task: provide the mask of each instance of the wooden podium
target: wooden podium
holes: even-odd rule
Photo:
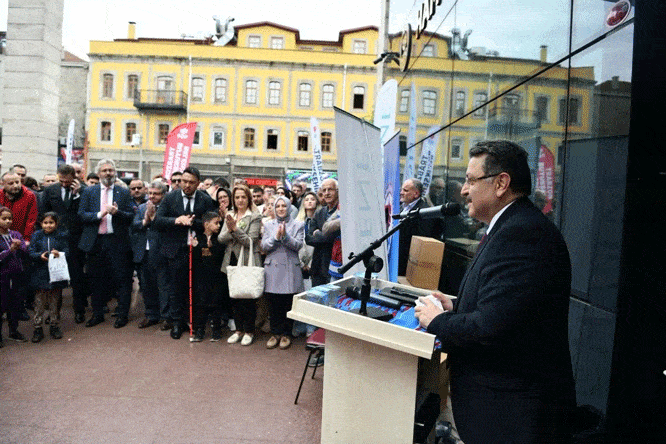
[[[424,332],[414,330],[380,321],[307,300],[305,292],[294,296],[292,309],[288,314],[289,318],[326,329],[326,346],[322,414],[321,443],[413,444],[414,417],[417,398],[417,386],[431,386],[433,392],[438,392],[440,355],[434,348],[435,336]],[[431,292],[384,281],[373,278],[372,287],[381,289],[387,286],[408,288],[426,295]],[[360,286],[363,278],[351,277],[331,283],[344,289],[349,286]]]

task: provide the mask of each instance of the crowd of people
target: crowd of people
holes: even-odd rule
[[[113,159],[103,159],[96,164],[95,172],[84,177],[81,164],[60,165],[56,174],[46,174],[41,184],[29,177],[25,165],[14,165],[2,175],[2,191],[0,195],[0,262],[2,293],[2,319],[8,322],[8,338],[20,342],[29,340],[19,327],[21,321],[33,323],[32,343],[44,341],[47,324],[51,339],[64,337],[60,326],[63,288],[71,287],[74,322],[92,328],[106,321],[108,315],[115,317],[114,328],[124,328],[129,322],[134,280],[138,281],[145,312],[137,324],[140,329],[156,326],[177,340],[188,330],[192,342],[202,341],[210,324],[210,341],[220,341],[227,329],[229,344],[252,345],[257,329],[270,333],[266,348],[289,348],[294,335],[307,332],[307,326],[295,325],[287,317],[293,296],[311,286],[329,282],[335,272],[330,263],[341,260],[338,191],[335,179],[325,179],[317,193],[309,189],[306,182],[294,181],[288,187],[277,181],[276,186],[251,187],[242,179],[202,178],[197,168],[189,167],[166,178],[157,175],[148,183],[139,178],[119,180]],[[264,267],[264,293],[259,299],[235,299],[229,290],[226,268],[251,264]],[[53,268],[66,259],[68,279],[64,279]],[[2,327],[0,323],[0,347],[2,343]]]

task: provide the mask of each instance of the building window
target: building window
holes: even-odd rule
[[[282,37],[277,37],[273,36],[275,37],[271,37],[271,48],[274,49],[284,49],[284,38]]]
[[[281,86],[280,82],[275,81],[271,81],[269,84],[269,97],[268,101],[269,105],[280,105]]]
[[[356,54],[366,54],[367,52],[367,44],[366,40],[362,40],[356,39],[352,41],[352,52]]]
[[[195,146],[196,144],[196,146],[200,145],[200,135],[201,131],[200,129],[200,125],[197,125],[193,139],[192,145]]]
[[[322,88],[322,108],[332,108],[334,105],[334,96],[335,90],[334,85],[330,84],[325,84]]]
[[[331,152],[332,134],[333,133],[327,132],[322,132],[321,135],[321,148],[322,152]]]
[[[399,155],[402,156],[406,156],[407,154],[407,136],[401,135],[399,137]]]
[[[100,139],[101,141],[110,142],[111,140],[111,122],[107,121],[102,121],[101,124]]]
[[[511,118],[519,116],[520,108],[520,96],[516,94],[507,94],[503,99],[504,115]]]
[[[570,97],[568,103],[569,103],[568,116],[568,124],[580,124],[579,118],[580,106],[580,101],[578,98]],[[559,102],[559,116],[558,121],[560,125],[564,125],[566,121],[567,115],[567,107],[566,109],[567,99],[562,97]]]
[[[537,121],[541,124],[541,123],[548,122],[548,113],[549,101],[547,96],[537,96],[535,102],[535,108]]]
[[[107,73],[103,74],[102,91],[102,98],[113,98],[114,88],[114,78],[113,74]]]
[[[399,111],[402,113],[406,113],[409,111],[410,95],[410,90],[408,89],[403,89],[400,93],[400,100]]]
[[[251,48],[260,48],[261,46],[261,36],[254,35],[250,35],[248,38],[248,47]]]
[[[254,149],[255,147],[255,129],[251,128],[245,128],[244,131],[244,148]]]
[[[459,160],[462,159],[463,145],[463,141],[458,139],[456,139],[451,141],[451,158]]]
[[[308,132],[304,131],[299,131],[298,133],[297,146],[297,150],[307,152],[308,150]]]
[[[170,125],[168,124],[159,124],[158,127],[158,144],[166,144],[170,130]]]
[[[299,106],[304,107],[311,107],[311,94],[312,88],[311,84],[307,83],[301,83],[299,86]]]
[[[254,80],[247,80],[246,83],[246,104],[257,104],[258,86],[258,82]]]
[[[222,78],[219,78],[214,80],[214,99],[215,103],[221,103],[226,102],[227,80]]]
[[[173,87],[173,79],[168,76],[161,76],[157,78],[157,99],[158,103],[169,104],[174,104]]]
[[[126,97],[129,99],[133,99],[138,98],[139,76],[134,74],[127,75],[127,88]]]
[[[426,57],[435,57],[434,45],[430,44],[425,44],[421,53],[421,56]]]
[[[270,128],[267,132],[266,149],[269,150],[277,150],[278,148],[278,134],[277,130],[271,129]]]
[[[204,95],[204,79],[200,77],[193,77],[192,79],[191,96],[191,100],[197,102],[202,102]]]
[[[466,95],[464,91],[458,91],[456,92],[455,103],[455,113],[456,117],[461,117],[465,112],[465,105]]]
[[[487,103],[488,97],[486,92],[479,92],[474,94],[474,107],[475,109],[480,106],[485,105],[483,104]],[[484,108],[480,108],[473,113],[473,116],[477,117],[481,117],[485,116],[485,110]]]
[[[356,86],[353,90],[353,109],[363,109],[364,105],[365,87],[361,86]]]
[[[213,149],[222,149],[224,148],[225,136],[224,130],[220,128],[213,128],[211,131],[212,135],[211,140],[212,138],[212,145]]]
[[[427,90],[423,92],[423,115],[435,115],[436,109],[436,104],[437,94],[435,91]]]
[[[132,143],[133,135],[136,134],[136,123],[132,122],[128,122],[125,126],[125,142],[129,144]]]

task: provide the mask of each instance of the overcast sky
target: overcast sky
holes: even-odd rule
[[[382,0],[229,0],[64,0],[63,45],[66,49],[85,59],[90,40],[109,40],[126,37],[128,20],[137,22],[137,37],[155,37],[178,38],[183,34],[201,37],[214,31],[213,15],[235,18],[235,24],[269,21],[299,29],[303,39],[337,40],[340,30],[370,25],[379,26]],[[479,46],[498,51],[503,56],[538,59],[540,45],[548,45],[549,61],[553,61],[567,53],[570,0],[444,0],[427,29],[448,36],[453,27],[473,31],[469,39],[469,47]],[[597,79],[604,80],[618,74],[622,80],[630,80],[631,33],[627,30],[613,37],[613,41],[599,49],[574,60],[574,65],[594,65]],[[574,46],[597,36],[605,30],[604,19],[612,3],[601,0],[575,0],[575,12]],[[416,10],[424,0],[390,0],[390,32],[400,32],[407,21],[416,27]],[[0,30],[6,30],[8,0],[0,0]]]

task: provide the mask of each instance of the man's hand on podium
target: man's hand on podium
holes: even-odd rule
[[[427,328],[431,321],[437,316],[443,312],[453,310],[453,303],[447,296],[439,292],[434,292],[429,296],[425,297],[421,297],[417,300],[422,302],[415,307],[415,317],[418,319],[421,326]],[[441,302],[442,307],[441,309],[430,299],[433,298]]]

